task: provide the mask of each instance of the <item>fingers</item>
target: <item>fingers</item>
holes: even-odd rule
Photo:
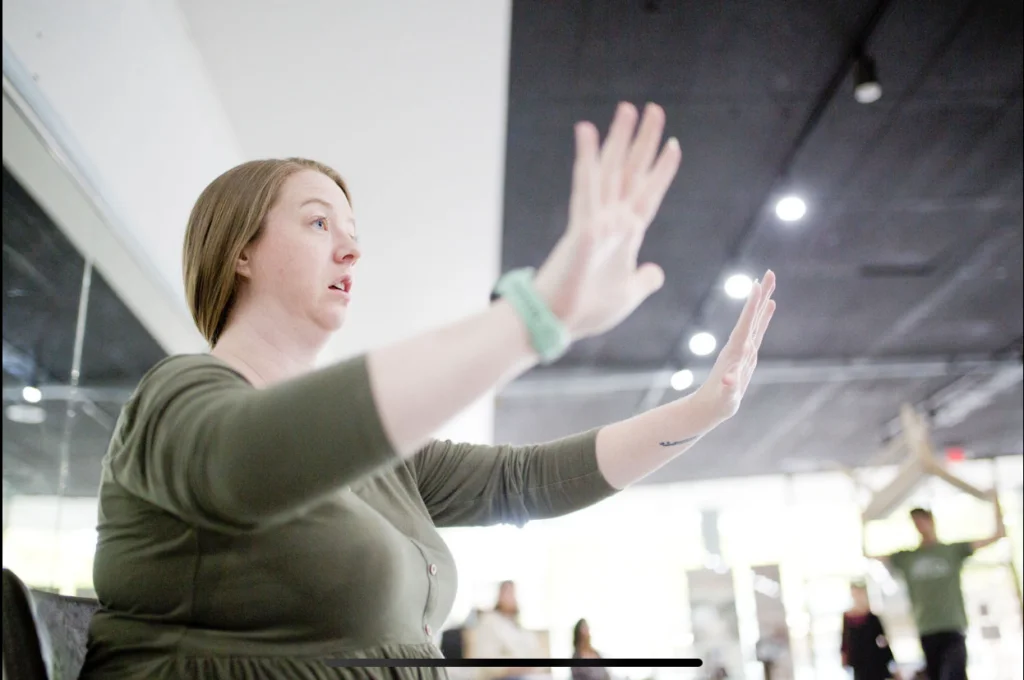
[[[765,274],[764,278],[761,284],[761,298],[758,305],[751,334],[756,339],[759,331],[763,326],[762,320],[768,305],[772,302],[771,297],[774,292],[776,280],[773,272],[769,269]]]
[[[620,103],[610,128],[608,136],[601,151],[601,196],[604,201],[616,201],[621,197],[622,191],[623,168],[636,126],[638,115],[636,108],[630,103]]]
[[[775,288],[775,274],[769,269],[765,275],[763,282],[755,282],[737,322],[723,351],[727,355],[725,360],[730,362],[728,371],[723,375],[722,382],[725,387],[739,390],[740,396],[746,391],[757,364],[759,348],[776,309],[776,302],[770,298]]]
[[[757,325],[754,336],[754,348],[755,352],[759,350],[766,331],[776,308],[776,302],[773,300],[768,300],[765,306]]]
[[[748,356],[744,358],[743,378],[742,383],[744,391],[749,383],[757,364],[759,351],[766,332],[776,308],[776,304],[774,300],[767,300],[763,306],[761,314],[757,322]]]
[[[673,138],[657,154],[665,123],[664,109],[654,104],[647,105],[638,131],[637,126],[639,115],[634,105],[623,102],[617,109],[606,140],[599,150],[598,187],[594,200],[604,205],[620,202],[624,197],[629,196],[629,205],[620,206],[638,216],[646,229],[652,220],[678,170],[681,158],[678,141]],[[578,126],[577,134],[578,142],[580,134]],[[580,161],[579,150],[576,161]]]
[[[634,188],[641,186],[646,175],[655,159],[661,140],[665,123],[665,113],[661,107],[650,102],[645,108],[636,137],[627,157],[624,179],[623,194],[628,196]]]
[[[599,158],[599,138],[597,130],[591,123],[584,122],[575,125],[576,157],[573,169],[572,191],[570,201],[570,224],[580,225],[586,223],[586,215],[592,215],[596,203],[599,199],[599,181],[600,177]]]
[[[763,287],[766,291],[764,301],[765,302],[770,299],[775,290],[776,284],[776,277],[773,271],[769,269],[765,273],[763,280]]]
[[[763,296],[763,288],[761,283],[755,281],[746,301],[740,316],[730,336],[727,344],[734,349],[741,346],[751,337],[753,327]]]
[[[660,206],[662,201],[677,173],[681,162],[681,150],[677,139],[673,137],[666,143],[649,174],[644,180],[632,200],[632,208],[635,213],[643,217],[645,226],[649,226]]]
[[[749,354],[744,357],[744,361],[740,386],[745,392],[757,365],[758,355],[763,339],[776,309],[776,302],[769,298],[774,289],[774,275],[770,270],[765,277],[766,288],[764,295],[764,301],[761,306],[759,315],[754,327],[752,341],[748,350]]]

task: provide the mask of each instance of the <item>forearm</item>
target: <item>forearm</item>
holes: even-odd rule
[[[633,417],[602,428],[597,434],[597,455],[598,467],[610,485],[618,489],[623,489],[647,476],[689,449],[720,422],[712,415],[711,409],[702,401],[700,391]]]
[[[370,353],[367,362],[374,400],[387,437],[400,455],[410,455],[419,449],[438,428],[490,391],[500,387],[532,367],[537,361],[525,325],[507,302],[498,301],[485,311],[452,325]]]
[[[993,491],[993,501],[995,512],[995,521],[996,525],[995,532],[988,538],[971,542],[971,547],[972,551],[980,550],[999,541],[1006,536],[1006,531],[1000,504]]]

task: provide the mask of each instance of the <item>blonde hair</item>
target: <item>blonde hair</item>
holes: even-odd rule
[[[300,158],[249,161],[230,169],[211,182],[200,195],[191,212],[186,230],[183,253],[184,280],[189,307],[197,327],[212,347],[216,344],[225,327],[236,298],[238,282],[236,267],[244,249],[259,237],[265,219],[286,179],[294,173],[307,169],[322,173],[335,182],[351,202],[351,197],[344,181],[334,169],[315,161]]]

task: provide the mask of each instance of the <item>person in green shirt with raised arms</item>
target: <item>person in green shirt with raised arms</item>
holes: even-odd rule
[[[978,550],[994,543],[1006,535],[997,495],[993,490],[991,497],[996,516],[996,532],[990,537],[970,542],[944,543],[938,541],[934,517],[931,511],[921,508],[911,510],[910,515],[921,538],[919,547],[878,558],[891,570],[901,575],[905,581],[926,662],[928,677],[932,680],[962,680],[966,678],[967,658],[965,640],[967,617],[961,585],[961,572],[965,560]]]
[[[303,159],[249,161],[222,174],[202,192],[188,220],[184,252],[185,289],[194,320],[212,348],[208,354],[170,357],[149,371],[121,413],[103,463],[94,582],[101,608],[92,620],[83,677],[168,679],[399,677],[444,676],[441,667],[417,667],[416,661],[441,657],[433,638],[455,602],[456,566],[437,528],[515,523],[564,515],[609,497],[668,463],[737,412],[756,365],[758,351],[773,313],[774,273],[755,285],[706,382],[690,395],[617,423],[541,445],[487,446],[433,440],[431,434],[467,407],[538,363],[552,363],[574,342],[613,329],[665,282],[656,264],[638,264],[639,249],[679,165],[681,152],[675,139],[663,144],[664,110],[621,104],[603,144],[593,124],[578,123],[567,229],[541,269],[509,271],[496,285],[497,298],[487,309],[447,326],[333,365],[316,369],[317,356],[346,318],[361,252],[348,186],[329,166]],[[409,295],[436,295],[430,281],[437,271],[458,266],[457,243],[450,261],[424,261]],[[338,667],[338,660],[368,659],[368,668]],[[389,667],[381,660],[414,660],[409,667]]]

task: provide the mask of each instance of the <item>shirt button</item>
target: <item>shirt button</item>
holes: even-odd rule
[[[432,635],[432,629],[430,625],[427,623],[424,627],[425,634],[429,636]]]
[[[436,575],[438,570],[436,564],[430,564],[429,567],[429,573],[432,575]]]

